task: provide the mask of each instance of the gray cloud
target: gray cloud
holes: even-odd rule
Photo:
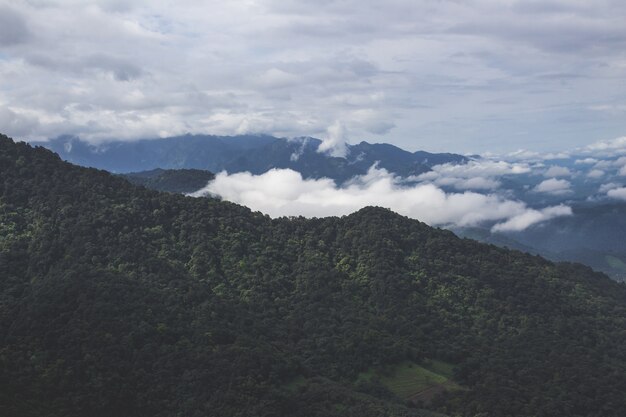
[[[0,46],[11,46],[20,44],[26,42],[31,38],[31,34],[27,26],[23,17],[14,10],[6,6],[0,5]]]
[[[0,46],[0,79],[11,80],[11,88],[0,88],[0,104],[38,121],[29,134],[32,138],[49,136],[64,129],[93,141],[196,132],[223,134],[263,132],[286,136],[323,136],[338,119],[344,127],[344,136],[353,140],[387,141],[412,150],[451,151],[511,151],[522,146],[544,150],[548,146],[582,146],[592,140],[623,135],[626,125],[622,112],[600,110],[622,108],[626,103],[625,30],[626,8],[618,1],[514,1],[472,0],[465,2],[392,0],[383,2],[349,0],[316,2],[262,0],[251,2],[140,1],[96,0],[34,1],[16,0],[0,14]],[[18,135],[25,131],[8,127],[6,133]]]
[[[0,105],[0,125],[2,128],[21,136],[26,136],[32,134],[38,127],[39,123],[36,117],[25,114],[20,114],[5,106]]]
[[[25,59],[31,64],[52,71],[61,71],[78,75],[92,70],[101,71],[105,73],[109,73],[118,81],[129,81],[137,78],[142,75],[142,70],[128,60],[118,58],[102,54],[95,54],[73,60],[60,57],[53,57],[45,55],[34,55],[26,56]]]

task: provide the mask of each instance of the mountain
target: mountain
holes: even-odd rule
[[[141,140],[130,142],[108,142],[97,145],[93,145],[71,136],[64,136],[37,144],[48,148],[59,154],[64,159],[79,165],[98,168],[121,173],[144,171],[160,168],[165,169],[201,169],[216,172],[222,170],[224,165],[242,153],[252,149],[258,149],[273,143],[278,139],[269,136],[261,135],[244,135],[232,137],[225,137],[206,135],[187,135],[163,139],[147,140]]]
[[[605,200],[594,202],[575,202],[572,206],[573,215],[553,219],[516,232],[494,232],[481,228],[452,228],[457,235],[497,245],[540,255],[552,260],[577,262],[582,263],[606,274],[619,281],[626,281],[626,242],[623,238],[626,234],[626,204],[618,201]]]
[[[561,217],[529,228],[521,232],[509,233],[510,237],[526,245],[533,247],[540,253],[553,254],[552,258],[559,260],[575,260],[591,266],[598,270],[608,273],[616,279],[626,280],[626,242],[623,238],[626,234],[626,203],[617,201],[593,202],[579,203],[572,206],[573,212],[572,216]]]
[[[133,184],[143,186],[154,190],[175,193],[180,193],[185,194],[194,192],[207,185],[207,183],[215,178],[214,174],[208,171],[193,169],[183,169],[173,170],[153,169],[155,170],[144,171],[125,174],[120,175]]]
[[[364,175],[372,165],[378,163],[380,167],[402,176],[417,175],[427,171],[434,165],[447,162],[459,163],[467,161],[464,156],[452,154],[433,154],[421,151],[412,153],[388,144],[371,144],[364,142],[354,145],[347,145],[347,157],[334,157],[317,151],[321,141],[314,138],[281,139],[262,135],[251,135],[226,137],[203,135],[187,135],[178,137],[128,142],[109,142],[98,145],[91,145],[74,137],[62,137],[38,144],[57,152],[64,160],[81,165],[121,173],[157,169],[199,169],[217,172],[224,170],[230,173],[247,171],[257,175],[274,168],[288,168],[299,172],[306,178],[331,178],[341,183],[357,175]]]
[[[617,417],[626,414],[626,287],[581,265],[556,264],[534,256],[472,241],[380,208],[368,207],[348,216],[311,219],[298,217],[273,219],[232,203],[152,191],[100,170],[73,166],[50,151],[0,137],[0,416],[263,416],[442,416],[554,416]]]

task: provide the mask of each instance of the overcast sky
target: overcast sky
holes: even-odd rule
[[[626,2],[622,0],[523,0],[406,0],[356,0],[142,1],[122,0],[94,1],[0,0],[0,131],[21,139],[38,139],[70,133],[91,140],[155,137],[189,133],[235,134],[252,132],[288,136],[313,136],[335,140],[389,142],[410,150],[465,152],[506,152],[524,148],[538,151],[568,149],[626,135]]]

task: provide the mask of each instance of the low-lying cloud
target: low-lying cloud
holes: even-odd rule
[[[555,165],[552,165],[544,174],[544,176],[549,177],[556,177],[571,176],[572,174],[570,170],[566,167],[559,166]]]
[[[327,129],[327,133],[323,139],[321,144],[319,145],[318,152],[323,153],[327,153],[331,156],[345,158],[347,154],[346,138],[345,127],[341,122],[337,121]]]
[[[455,164],[449,163],[433,166],[431,171],[421,174],[413,179],[424,182],[427,181],[439,186],[446,187],[453,187],[459,190],[493,190],[499,187],[501,184],[498,178],[504,175],[514,175],[525,174],[531,172],[531,168],[526,163],[511,163],[504,161],[498,161],[483,159],[478,160],[471,160],[464,164]]]
[[[607,192],[607,195],[612,198],[622,200],[626,200],[626,187],[619,187],[621,188],[616,188],[612,189]]]
[[[551,178],[543,181],[534,188],[534,191],[541,193],[556,195],[562,195],[567,194],[571,192],[571,183],[566,180],[560,180],[555,178]]]
[[[468,191],[461,193],[447,193],[432,183],[405,186],[404,180],[383,169],[372,167],[367,174],[354,179],[341,188],[329,179],[303,179],[300,173],[287,169],[273,169],[261,175],[253,175],[247,172],[232,174],[222,172],[204,188],[191,195],[198,196],[217,195],[227,200],[245,205],[274,217],[285,216],[296,216],[317,217],[347,215],[364,207],[373,205],[387,207],[399,213],[425,222],[435,226],[451,225],[458,226],[474,226],[482,224],[494,224],[493,231],[517,231],[554,217],[571,214],[571,208],[564,206],[551,207],[541,210],[530,209],[524,202],[509,200],[493,194],[486,195]]]
[[[513,217],[506,221],[493,226],[492,231],[496,232],[511,231],[522,231],[531,225],[549,220],[556,217],[573,215],[572,210],[569,206],[561,205],[549,207],[539,210],[529,209],[518,215]]]

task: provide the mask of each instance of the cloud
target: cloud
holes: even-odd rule
[[[609,140],[597,141],[587,146],[582,150],[588,153],[604,157],[609,157],[626,154],[626,136],[624,136]]]
[[[344,125],[339,121],[337,121],[327,129],[327,133],[318,148],[318,152],[323,153],[327,153],[331,156],[345,158],[348,150],[346,145],[347,143],[345,135],[346,135]]]
[[[531,168],[525,163],[511,163],[504,161],[498,161],[486,159],[479,159],[477,160],[471,160],[464,164],[453,164],[449,163],[432,166],[432,170],[415,177],[408,180],[429,181],[439,186],[449,187],[453,187],[459,190],[493,190],[499,187],[501,184],[497,178],[505,175],[517,175],[531,172]]]
[[[80,74],[89,71],[98,71],[111,74],[116,81],[129,81],[137,78],[141,76],[143,72],[141,68],[132,63],[129,59],[124,59],[118,58],[104,54],[92,54],[76,59],[66,59],[62,57],[51,57],[44,55],[30,55],[25,58],[30,64],[54,71],[59,71]]]
[[[567,152],[540,152],[527,150],[523,149],[520,149],[513,152],[510,152],[502,156],[502,159],[510,161],[515,161],[529,163],[541,163],[545,161],[563,159],[569,159],[571,155]]]
[[[17,137],[21,137],[29,135],[35,131],[39,125],[37,118],[35,116],[16,111],[8,107],[0,105],[0,126],[5,134],[8,134]]]
[[[468,178],[446,177],[435,178],[433,182],[439,186],[444,186],[453,187],[458,190],[493,190],[501,186],[500,181],[490,178],[480,177]]]
[[[229,174],[222,172],[206,187],[192,195],[199,196],[208,194],[217,195],[227,200],[242,204],[275,217],[300,215],[314,217],[346,215],[366,206],[374,205],[388,207],[397,212],[433,225],[472,226],[487,223],[495,223],[500,230],[521,230],[522,225],[530,226],[558,215],[567,215],[567,209],[561,206],[540,211],[540,216],[521,202],[504,199],[495,195],[485,195],[472,192],[456,193],[447,193],[433,184],[419,184],[407,187],[402,180],[383,169],[372,167],[367,174],[354,179],[342,187],[338,187],[331,179],[303,179],[299,173],[286,169],[273,169],[261,175],[246,173]]]
[[[555,195],[562,195],[567,194],[571,192],[570,186],[571,186],[570,182],[566,180],[560,180],[555,178],[551,178],[543,181],[539,184],[533,189],[535,192],[544,193]]]
[[[549,177],[571,176],[571,171],[566,167],[558,166],[554,166],[553,164],[544,174],[544,176]]]
[[[527,2],[395,0],[388,2],[345,0],[313,4],[292,0],[272,0],[216,2],[122,0],[14,0],[0,10],[0,80],[11,80],[9,88],[0,89],[0,104],[37,118],[29,137],[72,133],[93,141],[161,136],[165,134],[262,132],[289,137],[310,136],[323,137],[337,119],[344,123],[344,136],[361,140],[383,140],[411,150],[455,152],[506,152],[524,145],[542,152],[561,145],[584,146],[591,131],[608,138],[624,132],[623,112],[597,112],[593,106],[617,108],[624,105],[620,92],[626,72],[624,57],[626,8],[617,0],[588,4],[552,0],[521,6]],[[341,147],[328,147],[341,154]]]
[[[626,200],[626,187],[620,187],[622,188],[618,188],[612,189],[607,192],[607,196],[613,198],[622,200]]]
[[[620,186],[622,185],[615,183],[609,183],[605,184],[602,184],[599,188],[599,192],[602,193],[606,193],[611,190],[622,187]]]
[[[586,158],[582,159],[577,159],[575,160],[575,164],[586,164],[591,165],[595,164],[600,161],[599,160],[594,158]]]
[[[550,207],[539,210],[529,209],[523,213],[515,216],[504,222],[497,224],[492,227],[493,232],[522,231],[532,225],[552,219],[556,217],[572,215],[572,210],[570,207],[563,205]]]
[[[587,176],[590,178],[596,179],[601,177],[605,175],[605,172],[601,170],[597,169],[593,169],[587,173]]]
[[[0,46],[12,46],[24,43],[31,38],[31,34],[22,15],[18,13],[14,10],[6,6],[0,5]]]

